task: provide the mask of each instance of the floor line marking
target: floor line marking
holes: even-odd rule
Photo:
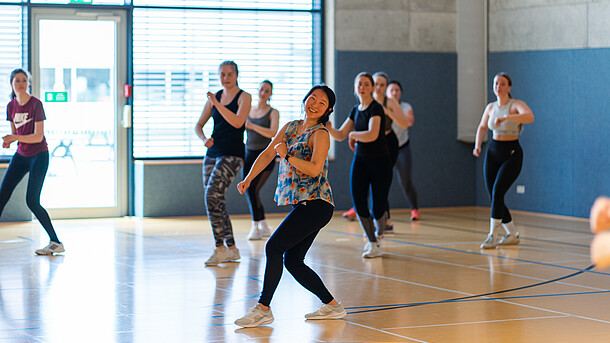
[[[567,315],[559,315],[557,316],[544,316],[540,317],[518,318],[508,319],[494,320],[482,321],[466,322],[454,323],[436,324],[426,325],[412,326],[402,327],[388,328],[384,328],[384,330],[396,330],[405,329],[422,328],[441,327],[450,326],[467,325],[476,324],[495,323],[502,322],[521,321],[528,320],[549,319],[553,319],[571,317]]]

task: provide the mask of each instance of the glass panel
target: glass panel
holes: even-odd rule
[[[5,109],[12,89],[9,83],[9,76],[12,70],[23,67],[23,37],[22,27],[25,8],[20,6],[0,5],[0,95],[2,110],[0,113],[0,132],[3,136],[11,132],[10,124],[6,119],[6,113]],[[12,144],[11,149],[0,149],[0,159],[9,159],[16,151],[16,144]]]
[[[136,6],[145,6],[182,7],[196,7],[219,8],[233,8],[256,9],[277,9],[300,10],[312,10],[312,0],[175,0],[171,1],[163,0],[133,0],[133,4]]]
[[[42,201],[46,207],[53,209],[87,207],[116,207],[115,100],[113,94],[116,94],[115,69],[115,21],[41,20],[39,24],[40,60],[40,90],[47,118],[45,122],[45,133],[51,157],[48,174],[42,194]]]
[[[92,5],[90,4],[97,5],[124,5],[126,0],[31,0],[31,3],[50,4],[83,4]]]
[[[220,87],[217,71],[219,63],[225,60],[233,60],[239,65],[239,84],[241,88],[251,93],[255,103],[259,83],[265,79],[272,80],[274,87],[271,104],[280,111],[281,124],[301,116],[301,99],[313,84],[313,16],[318,14],[306,12],[261,12],[241,11],[144,9],[136,8],[134,12],[134,156],[138,158],[198,156],[206,154],[203,145],[194,132],[194,126],[202,111],[207,91],[217,91]],[[204,128],[210,133],[212,121]]]

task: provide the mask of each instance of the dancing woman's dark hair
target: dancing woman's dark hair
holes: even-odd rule
[[[325,92],[328,98],[328,105],[327,109],[323,115],[318,119],[318,123],[326,124],[328,122],[330,114],[333,112],[333,108],[336,101],[336,97],[334,91],[329,87],[323,84],[313,86],[303,99],[302,104],[304,105],[306,100],[315,90],[320,89]]]
[[[10,73],[10,81],[11,89],[10,98],[11,100],[15,98],[17,96],[16,95],[12,87],[12,83],[17,74],[19,74],[20,73],[25,75],[28,81],[28,85],[30,83],[31,79],[30,73],[25,70],[20,68],[17,68]]]
[[[404,92],[403,89],[403,88],[400,82],[396,80],[393,80],[389,82],[388,85],[389,87],[392,84],[396,84],[400,90],[402,94]]]

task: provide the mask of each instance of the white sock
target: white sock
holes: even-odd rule
[[[513,222],[512,221],[507,223],[502,223],[502,226],[505,231],[508,236],[511,232],[516,232],[516,229]]]
[[[259,224],[259,228],[269,228],[268,223],[267,225],[266,219],[264,219],[258,222]]]
[[[493,236],[494,234],[495,229],[500,226],[501,226],[501,219],[498,219],[490,218],[490,232],[489,234]]]

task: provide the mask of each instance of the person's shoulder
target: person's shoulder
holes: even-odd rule
[[[37,97],[32,95],[29,101],[30,101],[32,105],[42,105],[42,101],[38,98]]]

